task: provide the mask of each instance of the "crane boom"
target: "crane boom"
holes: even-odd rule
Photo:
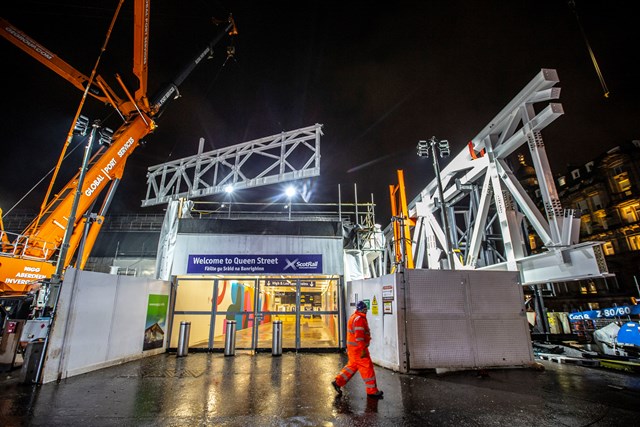
[[[94,154],[87,167],[75,213],[71,213],[75,191],[78,185],[80,173],[76,174],[47,204],[39,220],[33,221],[25,231],[10,243],[6,233],[0,230],[0,291],[27,292],[31,282],[50,277],[54,271],[54,259],[59,253],[67,227],[73,230],[63,264],[66,268],[71,262],[83,236],[83,223],[87,221],[87,214],[107,188],[115,189],[113,184],[122,178],[127,159],[140,144],[141,140],[156,129],[155,120],[177,93],[178,87],[226,34],[236,35],[234,20],[229,16],[226,27],[182,69],[173,82],[158,93],[150,107],[146,97],[147,63],[149,28],[149,0],[136,0],[135,11],[134,36],[135,42],[133,71],[140,83],[134,97],[123,87],[133,108],[128,108],[125,121],[114,134],[109,144]],[[62,61],[4,20],[2,20],[2,35],[16,45],[78,87],[90,80]],[[92,224],[90,233],[92,237],[84,246],[78,260],[80,265],[84,264],[102,224],[101,220]],[[69,218],[75,218],[74,224],[69,224]],[[16,35],[12,41],[6,34]],[[45,52],[44,59],[36,57]],[[107,210],[104,203],[101,215]],[[96,92],[93,96],[101,99]]]
[[[139,86],[135,94],[135,98],[137,102],[143,104],[145,110],[149,107],[146,100],[147,92],[148,58],[149,36],[150,6],[150,0],[143,0],[135,2],[134,9],[134,43],[133,66],[133,73],[138,78]]]
[[[74,68],[48,49],[27,35],[22,31],[4,19],[0,17],[0,35],[33,58],[65,79],[78,89],[84,91],[86,86],[90,78]],[[123,109],[127,102],[118,97],[102,77],[98,75],[90,86],[88,94],[100,101],[106,104],[113,104],[115,108]]]

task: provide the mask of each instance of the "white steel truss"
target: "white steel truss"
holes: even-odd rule
[[[542,69],[520,93],[456,156],[440,171],[445,210],[438,198],[438,183],[434,178],[409,205],[410,217],[415,220],[412,239],[415,268],[428,268],[437,269],[446,267],[447,242],[452,242],[454,269],[487,269],[520,270],[523,284],[532,284],[608,275],[599,242],[578,244],[580,218],[574,218],[573,210],[562,210],[540,132],[548,125],[563,114],[562,104],[550,102],[559,98],[560,88],[553,87],[560,81],[554,69]],[[527,143],[544,205],[545,217],[515,177],[507,157]],[[545,252],[531,255],[526,243],[528,226],[533,228],[544,244]],[[441,226],[443,215],[448,215],[450,235],[447,240],[446,228]],[[384,230],[388,242],[393,240],[392,228]],[[393,254],[387,254],[388,260],[394,260]],[[392,251],[395,245],[390,244],[387,251]]]
[[[207,152],[202,152],[203,140],[200,141],[200,152],[196,155],[157,165],[148,168],[147,177],[148,186],[145,200],[142,201],[142,206],[153,206],[182,198],[191,199],[222,193],[230,186],[235,190],[318,176],[320,172],[320,140],[322,124],[315,125]]]

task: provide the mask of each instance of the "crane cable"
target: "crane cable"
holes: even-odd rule
[[[576,9],[574,0],[569,0],[568,3],[574,14],[583,38],[585,42],[587,48],[591,59],[603,90],[605,99],[609,97],[610,93],[608,89],[602,73],[598,64],[594,53],[591,47],[583,27],[581,23]]]
[[[42,218],[47,205],[56,179],[67,149],[73,136],[76,123],[80,115],[87,97],[88,92],[93,82],[99,64],[103,54],[106,50],[107,45],[110,39],[111,34],[120,11],[124,0],[120,0],[113,16],[104,41],[99,54],[86,85],[84,92],[79,105],[77,109],[65,142],[56,166],[38,215],[33,223],[33,230],[37,229],[41,218]]]
[[[56,168],[54,166],[49,172],[44,175],[37,183],[33,185],[31,189],[24,194],[10,209],[5,212],[0,216],[0,220],[5,217],[10,213],[24,200],[50,175],[54,172]],[[88,136],[78,142],[77,145],[67,152],[62,160],[66,160],[76,149],[83,145],[87,141]]]

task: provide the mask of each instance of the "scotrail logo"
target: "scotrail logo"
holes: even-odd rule
[[[318,268],[318,261],[314,261],[300,262],[298,257],[292,261],[285,258],[286,265],[283,270],[286,270],[290,269],[294,271],[303,270],[314,270]]]
[[[290,261],[289,259],[285,259],[286,265],[283,270],[286,270],[290,268],[295,271],[296,270],[297,270],[295,263],[299,260],[297,259]]]

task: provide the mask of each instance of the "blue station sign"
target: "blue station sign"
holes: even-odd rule
[[[205,254],[203,255],[189,255],[188,259],[187,274],[322,274],[322,254],[284,255],[217,255]]]

